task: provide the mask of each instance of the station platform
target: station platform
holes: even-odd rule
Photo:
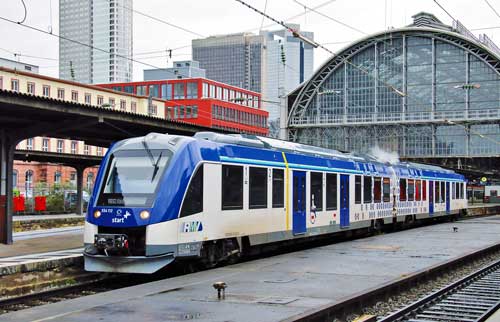
[[[151,321],[193,320],[200,321],[282,321],[342,301],[347,298],[436,265],[495,244],[500,243],[500,215],[449,223],[439,224],[371,237],[290,253],[200,272],[47,305],[2,315],[0,321],[13,321]],[[221,280],[228,285],[225,300],[219,300],[212,284]],[[453,227],[458,227],[455,233]]]

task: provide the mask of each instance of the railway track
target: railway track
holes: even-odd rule
[[[500,308],[500,260],[499,260],[447,286],[380,320],[380,322],[404,321],[413,322],[445,321],[468,322],[484,321]]]

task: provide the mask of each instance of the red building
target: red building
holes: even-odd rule
[[[159,80],[124,83],[101,84],[97,86],[123,92],[139,95],[150,96],[165,100],[166,118],[180,120],[217,129],[224,129],[237,132],[261,135],[267,135],[269,131],[267,126],[268,112],[261,109],[261,94],[222,83],[202,78],[189,78],[187,79]]]

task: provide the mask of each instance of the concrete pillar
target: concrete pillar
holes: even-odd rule
[[[82,215],[84,211],[83,206],[84,206],[83,197],[83,175],[85,168],[86,167],[78,166],[74,169],[76,169],[77,183],[77,195],[76,210],[76,214],[81,215]]]
[[[15,144],[14,146],[5,132],[1,132],[0,135],[0,243],[5,244],[12,244],[12,212],[13,214],[12,203],[13,194],[12,187],[13,161]]]

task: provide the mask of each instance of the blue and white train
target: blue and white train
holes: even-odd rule
[[[433,217],[455,215],[467,207],[465,179],[462,175],[438,167],[412,163],[385,164],[370,156],[359,156],[326,149],[261,137],[238,135],[227,135],[205,132],[189,137],[153,133],[146,136],[120,141],[111,147],[103,160],[89,204],[85,226],[85,269],[89,271],[152,273],[176,260],[195,259],[207,265],[214,265],[221,261],[237,259],[244,252],[264,245],[316,236],[361,229],[378,229],[382,226]]]

